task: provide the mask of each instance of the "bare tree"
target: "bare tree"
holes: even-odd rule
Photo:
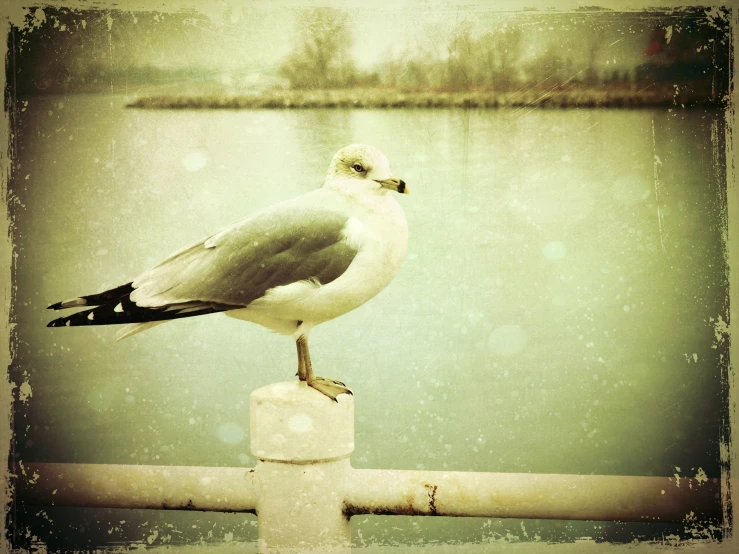
[[[496,34],[494,39],[495,43],[495,51],[499,62],[494,77],[497,85],[504,89],[509,89],[518,81],[518,64],[522,55],[523,41],[523,33],[520,28],[509,27],[505,26],[500,33]]]
[[[469,90],[477,85],[475,77],[475,68],[476,62],[475,58],[476,42],[471,36],[469,25],[466,25],[462,28],[457,30],[452,36],[447,45],[447,52],[448,56],[446,62],[447,67],[445,83],[446,88],[454,91]]]
[[[282,76],[288,79],[291,88],[303,89],[316,88],[344,88],[354,86],[358,74],[350,53],[352,45],[349,16],[347,12],[332,8],[313,8],[305,11],[301,18],[298,42],[293,51],[281,66],[279,71]]]

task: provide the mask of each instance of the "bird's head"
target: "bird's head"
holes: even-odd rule
[[[350,194],[365,193],[383,194],[391,191],[408,194],[409,192],[404,181],[392,175],[387,157],[379,150],[371,146],[360,144],[352,144],[341,149],[333,157],[328,170],[324,186],[342,191]]]

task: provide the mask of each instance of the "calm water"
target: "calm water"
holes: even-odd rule
[[[411,232],[409,255],[395,282],[365,306],[314,331],[310,348],[318,374],[339,378],[354,389],[357,419],[354,467],[552,473],[695,476],[699,470],[718,478],[723,402],[720,358],[729,354],[721,332],[728,303],[722,236],[725,226],[723,144],[711,140],[724,134],[722,113],[709,111],[506,110],[494,111],[138,111],[124,109],[122,97],[82,96],[33,98],[18,119],[19,168],[14,181],[17,256],[15,314],[18,322],[13,382],[30,384],[32,396],[18,407],[15,422],[17,456],[24,461],[236,466],[256,463],[249,450],[248,394],[258,386],[294,378],[296,359],[290,339],[220,315],[176,321],[117,344],[114,328],[46,329],[48,303],[127,282],[174,250],[260,208],[319,187],[333,151],[351,142],[366,142],[382,149],[412,192],[401,200]],[[19,510],[20,533],[30,524],[36,537],[51,545],[101,545],[124,541],[173,542],[257,538],[254,516],[49,509],[47,519]],[[510,534],[523,540],[659,538],[665,531],[682,533],[684,526],[525,522],[481,519],[358,517],[352,521],[357,542],[488,541]]]

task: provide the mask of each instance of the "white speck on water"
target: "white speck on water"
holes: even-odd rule
[[[506,356],[511,356],[519,353],[524,350],[528,341],[527,333],[518,325],[504,325],[495,329],[490,335],[488,339],[488,347],[499,355]]]
[[[188,421],[190,425],[194,425],[195,423],[195,419],[191,417]]]
[[[560,241],[552,241],[545,245],[543,249],[542,248],[542,253],[545,259],[552,261],[560,260],[566,256],[567,251],[566,247],[564,243]]]
[[[553,305],[559,307],[563,307],[568,305],[568,301],[566,297],[563,295],[554,295],[551,300],[552,304]]]
[[[629,312],[630,310],[630,306],[628,305],[624,305],[623,308],[624,312]]]
[[[205,152],[197,150],[186,154],[182,160],[183,167],[188,171],[193,172],[200,170],[205,167],[208,163],[208,158]]]
[[[217,435],[220,440],[228,444],[237,444],[243,441],[245,434],[244,429],[239,425],[235,423],[225,423],[218,428]]]

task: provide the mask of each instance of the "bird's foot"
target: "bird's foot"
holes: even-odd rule
[[[307,382],[308,385],[336,402],[338,402],[336,398],[339,394],[345,393],[351,395],[353,395],[352,391],[348,388],[342,382],[326,378],[315,376],[313,379]]]

